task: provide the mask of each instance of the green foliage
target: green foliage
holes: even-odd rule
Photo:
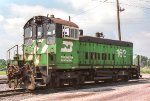
[[[143,67],[147,66],[147,63],[148,57],[144,56],[141,56],[141,66]]]
[[[139,57],[140,59],[139,60],[141,68],[142,67],[146,67],[148,64],[148,62],[150,66],[150,60],[148,60],[148,57],[140,55]],[[135,65],[138,65],[138,55],[133,59],[135,60],[133,60]]]
[[[141,68],[141,71],[139,71],[143,74],[150,74],[150,68]]]
[[[150,59],[148,59],[148,65],[150,68]]]
[[[7,67],[6,66],[6,61],[4,59],[0,59],[0,69]]]

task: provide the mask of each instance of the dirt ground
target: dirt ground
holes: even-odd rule
[[[70,91],[66,91],[50,94],[43,95],[39,97],[36,97],[23,100],[24,101],[150,101],[150,75],[143,75],[143,78],[139,80],[133,80],[126,83],[123,83],[107,84],[107,86],[101,86],[101,85],[97,87],[93,88],[85,89],[81,89]]]

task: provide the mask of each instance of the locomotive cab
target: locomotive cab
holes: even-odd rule
[[[33,71],[36,78],[44,78],[44,83],[48,83],[49,82],[48,77],[52,74],[51,72],[56,69],[66,69],[72,67],[72,65],[76,63],[76,67],[78,62],[79,61],[72,61],[75,59],[77,60],[78,58],[77,52],[79,48],[78,43],[77,45],[79,38],[79,27],[74,23],[69,21],[63,20],[59,18],[54,18],[54,16],[50,17],[40,16],[36,16],[32,18],[25,24],[24,29],[24,49],[23,47],[24,59],[25,63],[30,63],[30,65],[34,68]],[[72,53],[76,50],[76,54]]]
[[[33,61],[35,66],[45,66],[45,64],[55,64],[56,60],[56,56],[55,56],[57,49],[58,48],[56,44],[60,42],[57,41],[61,39],[64,40],[68,39],[71,40],[79,40],[79,30],[78,26],[74,23],[69,21],[63,20],[59,18],[54,18],[54,16],[50,17],[38,16],[36,16],[32,18],[25,24],[24,29],[24,48],[23,50],[25,55],[24,58],[25,61]],[[46,56],[46,54],[50,54],[49,57],[52,61],[49,61],[49,63],[47,63],[44,61],[40,63],[40,58],[42,61],[42,57],[45,60]],[[46,61],[48,62],[48,60]]]

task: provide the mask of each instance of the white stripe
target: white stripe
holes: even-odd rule
[[[44,45],[44,47],[42,49],[41,53],[46,53],[46,51],[48,47],[48,45]]]
[[[34,63],[36,66],[39,64],[39,57],[38,55]]]
[[[36,53],[39,49],[39,47],[35,46],[33,50],[33,54],[37,54]]]
[[[29,55],[28,58],[28,60],[33,60],[33,55]]]
[[[33,54],[37,53],[36,52],[36,45],[33,50]]]

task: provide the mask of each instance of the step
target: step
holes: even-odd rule
[[[46,85],[47,84],[42,84],[38,83],[37,82],[36,87],[45,87]]]
[[[111,75],[110,77],[106,76],[108,77],[94,77],[94,80],[101,80],[108,79],[112,79]]]
[[[35,78],[35,80],[43,80],[43,78]]]

